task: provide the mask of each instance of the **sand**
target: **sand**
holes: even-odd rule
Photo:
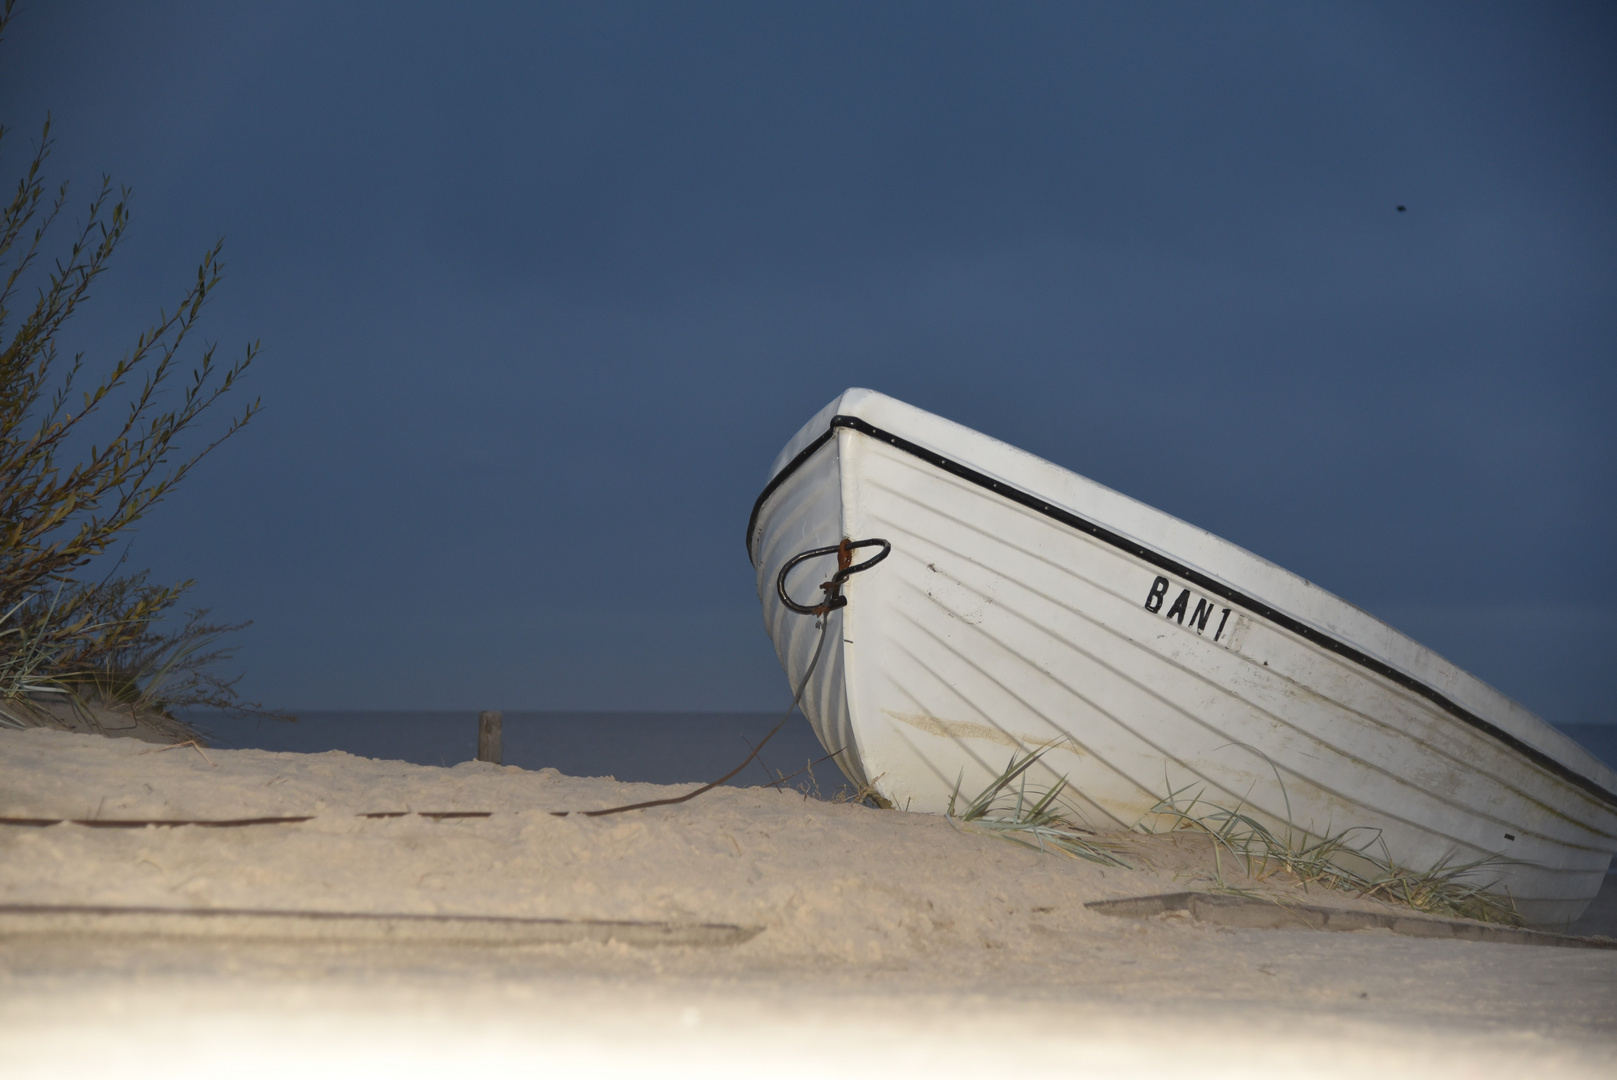
[[[507,946],[148,939],[29,933],[0,938],[0,1070],[8,1076],[86,1075],[115,1059],[120,1075],[267,1075],[318,1067],[348,1075],[437,1075],[479,1064],[517,1075],[820,1075],[851,1070],[934,1076],[1045,1068],[1131,1076],[1305,1071],[1321,1074],[1613,1076],[1617,1053],[1617,952],[1428,940],[1387,933],[1225,929],[1178,918],[1120,919],[1085,909],[1088,901],[1212,887],[1215,871],[1201,840],[1137,837],[1125,852],[1128,870],[1036,851],[956,829],[940,818],[809,800],[792,791],[721,788],[687,804],[607,817],[554,816],[684,791],[469,762],[448,770],[348,756],[177,749],[56,731],[0,732],[0,817],[213,819],[308,815],[308,822],[221,829],[0,826],[0,905],[86,905],[718,923],[762,929],[738,946],[639,948],[621,942]],[[1238,882],[1225,882],[1290,895],[1286,882]],[[489,818],[430,818],[422,813],[489,812]]]

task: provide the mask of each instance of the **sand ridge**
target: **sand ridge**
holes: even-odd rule
[[[37,1000],[85,1002],[129,995],[216,1002],[222,1024],[251,997],[293,1024],[301,987],[345,987],[358,1016],[392,994],[450,1009],[445,993],[487,998],[495,1015],[526,994],[554,1002],[613,995],[654,1002],[701,999],[715,1016],[774,1001],[767,1024],[790,1026],[804,1001],[840,1017],[861,999],[920,1024],[921,996],[955,1003],[999,1034],[1019,1010],[1091,1015],[1172,1015],[1193,1026],[1233,1016],[1381,1027],[1383,1036],[1476,1047],[1480,1033],[1556,1041],[1570,1070],[1617,1056],[1617,953],[1397,938],[1387,933],[1220,929],[1173,918],[1123,920],[1086,910],[1086,901],[1210,887],[1213,875],[1205,842],[1186,836],[1130,839],[1123,870],[958,830],[942,818],[806,799],[794,791],[721,787],[687,804],[608,817],[554,816],[685,791],[469,762],[446,770],[349,756],[154,748],[135,742],[40,730],[0,733],[0,816],[48,818],[227,818],[310,815],[303,823],[221,829],[0,826],[0,904],[92,904],[712,922],[764,927],[756,937],[734,947],[647,949],[613,943],[474,949],[407,947],[322,947],[14,939],[0,941],[0,1030],[22,1031]],[[433,819],[420,812],[487,811],[490,817]],[[1284,882],[1237,882],[1253,889],[1287,890]],[[1487,1073],[1503,1075],[1507,1056],[1493,1055]]]

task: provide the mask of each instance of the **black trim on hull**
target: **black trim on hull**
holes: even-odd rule
[[[1549,772],[1617,810],[1617,795],[1474,713],[1423,682],[1264,603],[1160,553],[1064,509],[851,416],[833,416],[825,433],[809,444],[773,477],[755,502],[747,528],[746,545],[751,562],[754,531],[763,506],[772,494],[842,427],[879,440],[959,478],[982,487],[1106,543],[1196,585],[1202,592],[1222,598],[1287,630],[1324,649],[1341,656],[1429,700],[1457,718],[1499,742]]]

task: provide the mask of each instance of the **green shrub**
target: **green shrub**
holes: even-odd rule
[[[205,611],[194,611],[175,629],[162,622],[192,583],[152,585],[144,573],[109,574],[86,580],[82,576],[210,452],[252,419],[260,405],[255,399],[195,451],[181,452],[179,441],[232,389],[258,353],[256,342],[228,366],[215,360],[215,345],[205,345],[190,370],[179,360],[221,275],[221,242],[203,255],[193,282],[172,311],[161,311],[123,356],[96,376],[81,353],[66,358],[59,349],[62,332],[108,266],[129,225],[129,192],[104,177],[80,224],[51,258],[46,241],[70,204],[67,182],[48,189],[44,174],[53,142],[48,118],[13,194],[0,212],[0,698],[51,692],[86,695],[151,709],[184,705],[237,706],[233,685],[209,673],[210,666],[230,653],[214,645],[231,627],[208,623]],[[13,0],[0,9],[0,37],[12,15]],[[0,126],[0,152],[15,142],[10,131]]]

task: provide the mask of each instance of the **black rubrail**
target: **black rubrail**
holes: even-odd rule
[[[1075,514],[872,425],[857,417],[838,414],[830,420],[827,431],[807,446],[771,480],[756,501],[749,520],[746,541],[750,561],[755,527],[764,502],[799,468],[840,429],[852,430],[890,445],[963,480],[994,491],[1001,496],[1105,542],[1237,606],[1432,701],[1452,715],[1508,747],[1540,767],[1617,809],[1617,795],[1474,713],[1423,682],[1327,634],[1171,558]]]
[[[773,493],[811,457],[819,449],[828,442],[835,432],[837,418],[833,418],[832,423],[828,430],[810,443],[771,479],[756,500],[749,519],[746,540],[746,546],[750,562],[752,558],[753,532],[763,505]]]

